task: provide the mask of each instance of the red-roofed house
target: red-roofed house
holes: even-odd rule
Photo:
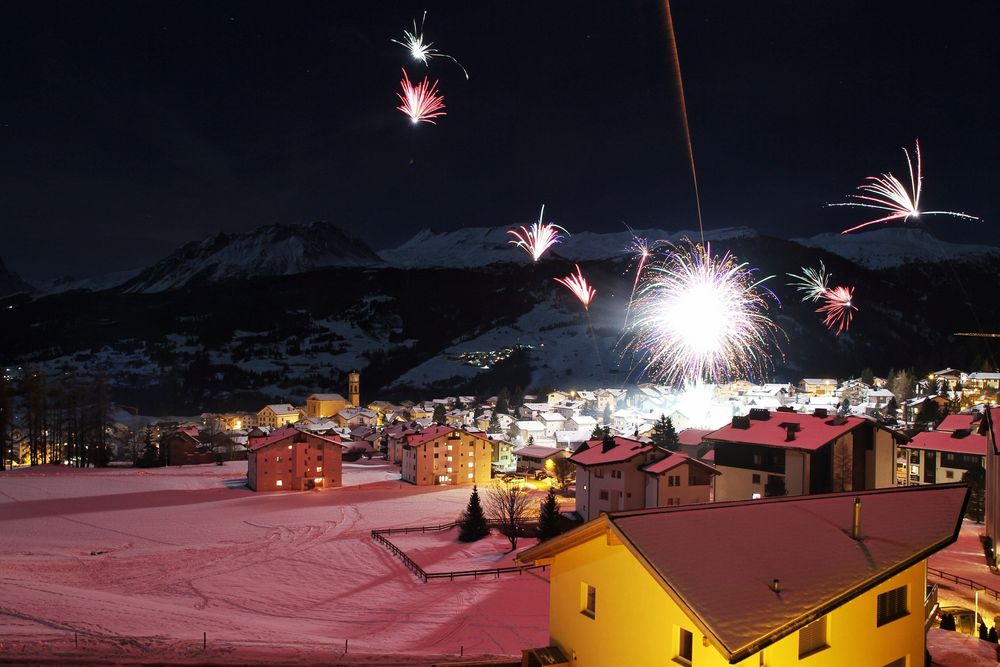
[[[672,452],[663,458],[643,466],[641,470],[646,474],[645,502],[644,507],[649,508],[710,502],[714,501],[714,480],[719,471],[711,465],[693,458],[682,452]]]
[[[178,429],[161,437],[160,444],[164,465],[170,466],[179,465],[205,464],[213,462],[215,458],[212,449],[212,443],[199,440],[199,432],[197,428],[190,428]]]
[[[855,417],[828,416],[825,410],[817,410],[812,414],[754,409],[747,417],[734,417],[732,423],[705,436],[703,440],[715,450],[715,465],[722,474],[716,484],[715,500],[740,500],[763,497],[766,491],[783,488],[789,496],[889,487],[895,485],[895,440],[890,432],[876,426],[875,422]]]
[[[939,431],[947,431],[951,432],[964,429],[971,431],[978,427],[978,422],[982,416],[979,412],[973,413],[948,414],[935,429]]]
[[[307,490],[315,488],[338,487],[342,485],[342,459],[343,445],[333,439],[298,430],[293,427],[285,427],[274,431],[265,438],[257,439],[249,446],[247,475],[249,488],[256,491]]]
[[[646,491],[646,475],[640,471],[640,467],[653,461],[662,454],[651,443],[623,437],[614,437],[612,441],[590,440],[569,459],[576,464],[576,512],[587,521],[604,512],[637,509],[645,507]]]
[[[437,485],[482,484],[491,480],[492,443],[487,439],[485,433],[473,433],[461,428],[443,425],[434,425],[406,436],[402,449],[401,479],[417,485]]]
[[[575,667],[603,667],[609,665],[685,665],[690,666],[925,667],[926,633],[938,609],[935,588],[927,589],[926,558],[957,540],[968,495],[964,485],[942,485],[656,509],[606,515],[518,554],[522,564],[548,565],[550,585],[549,618],[550,651]],[[907,516],[920,516],[920,521],[899,520]]]
[[[987,436],[970,433],[968,430],[961,429],[953,432],[941,431],[931,431],[919,432],[906,443],[899,446],[899,456],[907,461],[907,475],[906,484],[929,484],[961,481],[965,472],[971,468],[984,467],[987,448]]]
[[[544,470],[548,471],[553,469],[555,459],[568,457],[571,453],[564,449],[540,445],[529,445],[515,449],[512,453],[514,458],[516,470],[526,472]]]

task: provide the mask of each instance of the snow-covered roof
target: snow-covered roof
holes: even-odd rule
[[[968,380],[989,381],[995,381],[1000,380],[1000,373],[992,372],[976,372],[968,374]]]
[[[969,434],[962,437],[956,437],[957,433],[938,431],[925,431],[915,434],[908,443],[902,446],[910,448],[962,454],[973,454],[985,456],[987,452],[987,441],[985,435]]]
[[[517,421],[516,424],[517,428],[522,431],[535,432],[543,432],[545,428],[543,424],[537,421],[532,420],[528,421]]]
[[[855,417],[838,418],[834,415],[820,417],[813,414],[805,414],[786,412],[771,412],[767,420],[748,419],[749,428],[737,428],[731,424],[710,433],[704,438],[717,442],[743,443],[814,451],[833,441],[852,430],[866,423],[865,420]],[[786,440],[787,432],[785,424],[797,424],[793,440]]]
[[[536,412],[548,413],[554,409],[554,406],[547,403],[527,403],[527,402],[523,404],[523,407],[531,411]]]
[[[518,554],[517,559],[526,564],[553,557],[588,540],[620,539],[687,616],[732,665],[861,595],[957,540],[968,489],[960,485],[936,485],[819,495],[693,505],[606,514],[574,530]],[[861,540],[851,538],[851,520],[856,497],[861,501]],[[899,521],[900,516],[919,516],[920,521]],[[770,587],[776,580],[780,593]]]
[[[261,409],[261,413],[265,409],[269,409],[277,415],[285,415],[294,413],[298,413],[295,407],[290,404],[268,404]]]
[[[434,425],[426,428],[420,432],[406,436],[406,444],[412,446],[419,446],[438,438],[446,436],[454,432],[463,433],[481,439],[486,440],[485,434],[477,429],[475,432],[469,429],[445,425]]]
[[[550,422],[565,421],[565,417],[561,414],[556,412],[547,412],[539,415],[539,418],[546,422]]]
[[[587,415],[575,415],[571,418],[574,423],[581,427],[588,427],[592,428],[597,425],[597,421],[594,417]]]
[[[573,462],[583,466],[603,465],[620,463],[631,459],[638,455],[652,451],[652,445],[645,442],[617,436],[613,438],[614,446],[606,449],[602,440],[592,440],[587,442],[587,448],[576,452],[571,458]]]
[[[554,447],[550,447],[539,445],[529,445],[513,451],[514,455],[521,458],[542,459],[546,459],[554,456],[565,455],[567,450]]]
[[[328,401],[345,401],[344,397],[339,394],[335,393],[328,393],[324,394],[316,393],[309,396],[307,400]]]
[[[810,384],[817,385],[815,384],[826,385],[836,385],[837,383],[836,379],[830,378],[803,378],[802,383],[806,384]]]
[[[292,426],[287,426],[275,430],[266,437],[250,443],[249,450],[255,452],[263,448],[286,440],[293,437],[303,431]],[[345,444],[328,437],[311,433],[306,433],[307,437],[313,438],[334,444],[342,445]]]
[[[712,466],[690,457],[681,452],[672,452],[665,457],[641,467],[641,470],[650,474],[657,475],[663,474],[681,465],[688,464],[702,469],[714,474],[720,474],[718,470]]]
[[[866,394],[869,399],[875,397],[894,398],[894,393],[886,389],[871,389]]]

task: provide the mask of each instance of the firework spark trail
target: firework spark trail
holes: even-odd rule
[[[401,80],[402,92],[396,94],[403,104],[396,108],[412,119],[412,123],[425,122],[432,124],[436,124],[433,118],[446,115],[444,110],[443,96],[439,95],[436,89],[437,81],[430,85],[426,76],[422,82],[415,86],[410,82],[406,70],[403,68],[403,79]]]
[[[633,234],[633,239],[627,250],[639,256],[639,261],[631,293],[627,303],[625,318],[625,325],[627,325],[628,320],[639,281],[645,266],[651,254],[649,243],[647,239],[638,237]]]
[[[646,370],[667,384],[704,380],[721,382],[734,377],[764,372],[772,364],[767,352],[780,330],[767,316],[767,296],[777,298],[761,285],[773,275],[757,281],[754,270],[727,253],[720,258],[712,255],[710,247],[687,242],[686,247],[671,246],[672,251],[662,263],[650,264],[636,301],[636,316],[630,328],[635,334],[629,346],[645,359]]]
[[[833,203],[826,206],[845,206],[866,208],[889,212],[889,214],[844,230],[843,235],[875,224],[897,220],[905,222],[911,218],[918,218],[922,215],[947,215],[969,220],[980,220],[976,216],[950,211],[921,211],[919,207],[922,185],[922,165],[919,140],[915,140],[916,172],[914,169],[910,154],[905,147],[902,149],[906,157],[910,181],[910,190],[895,176],[888,171],[880,176],[866,177],[865,182],[856,189],[864,194],[847,195],[860,201]]]
[[[394,39],[390,39],[391,42],[401,45],[409,50],[413,59],[421,62],[427,67],[429,58],[445,58],[452,61],[461,68],[466,78],[469,79],[468,72],[456,58],[432,48],[433,43],[424,43],[423,29],[426,18],[427,12],[424,11],[419,29],[414,18],[413,25],[414,29],[412,33],[404,30],[404,37],[403,41]]]
[[[801,301],[818,301],[824,297],[828,290],[828,283],[832,275],[827,273],[823,263],[821,260],[819,269],[814,269],[806,267],[802,267],[802,275],[787,273],[789,277],[796,278],[797,282],[788,284],[804,294]]]
[[[816,312],[825,314],[824,323],[831,331],[836,326],[838,335],[848,329],[853,315],[852,311],[857,309],[852,302],[854,288],[840,286],[829,289],[823,296],[824,304]]]
[[[577,273],[568,275],[564,278],[554,278],[555,281],[561,283],[571,291],[580,301],[584,305],[585,309],[589,311],[589,306],[596,292],[594,288],[588,284],[579,266],[575,265]]]
[[[567,231],[558,225],[543,222],[544,210],[544,205],[542,205],[539,220],[530,227],[520,226],[520,231],[510,230],[506,233],[514,235],[515,239],[508,242],[522,248],[532,257],[533,261],[537,262],[548,249],[557,243],[562,241],[564,237],[558,234],[559,230],[568,235]]]

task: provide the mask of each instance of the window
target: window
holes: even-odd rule
[[[474,475],[473,473],[468,473],[467,477],[469,478],[467,479],[473,479]]]
[[[591,618],[595,618],[596,614],[596,588],[581,581],[581,613]]]
[[[691,665],[693,653],[693,634],[689,631],[683,628],[678,628],[676,652],[675,657],[675,661],[684,665]]]
[[[284,459],[280,456],[279,456],[275,458],[276,463],[277,462],[280,462]]]
[[[316,468],[316,472],[318,473],[322,472],[322,466],[317,466]]]
[[[907,660],[905,656],[892,661],[883,667],[907,667]]]
[[[316,457],[317,462],[318,461],[322,461],[323,460],[323,456],[322,454],[318,454]]]
[[[761,478],[760,474],[753,474],[752,477],[752,483],[755,484],[760,484],[761,482]]]
[[[907,588],[905,585],[878,595],[877,602],[877,626],[881,626],[907,615]]]
[[[601,490],[599,493],[599,499],[602,500],[608,500],[608,491],[606,490]]]
[[[435,459],[439,458],[439,454],[438,452],[434,452],[434,457]]]
[[[946,470],[945,473],[947,479],[953,479],[954,477],[954,472],[951,470]]]
[[[753,454],[752,456],[752,460],[754,465],[761,465],[762,463],[762,455],[760,454]]]
[[[283,481],[281,480],[276,480],[276,486],[280,487],[283,486]]]
[[[799,631],[799,657],[800,659],[821,650],[828,648],[827,637],[827,617],[824,616],[806,626]]]
[[[673,487],[681,485],[680,480],[680,475],[675,475],[673,476],[668,476],[668,487]]]

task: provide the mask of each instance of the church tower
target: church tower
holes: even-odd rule
[[[360,407],[360,373],[353,371],[348,374],[348,402],[354,407]]]

